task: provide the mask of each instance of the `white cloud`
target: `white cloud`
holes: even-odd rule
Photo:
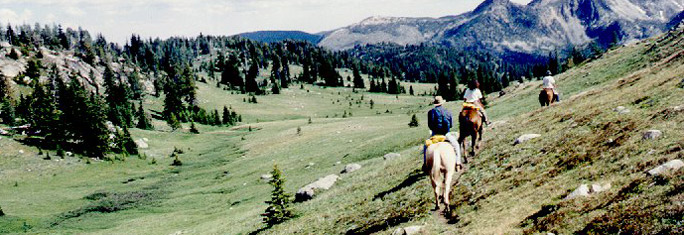
[[[67,7],[63,7],[63,11],[68,15],[73,16],[83,16],[86,14],[85,11],[78,7],[74,6],[65,6]]]
[[[30,23],[29,20],[31,20],[33,14],[31,10],[25,9],[19,14],[12,10],[7,8],[3,8],[1,9],[0,10],[0,22],[7,23],[21,24],[22,23]]]

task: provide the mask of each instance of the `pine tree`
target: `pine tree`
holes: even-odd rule
[[[122,140],[120,141],[122,150],[129,154],[136,155],[138,154],[138,149],[127,127],[123,127],[122,134],[119,138]]]
[[[167,120],[167,123],[174,131],[181,128],[182,127],[181,124],[177,118],[175,114],[172,113]]]
[[[415,114],[413,114],[411,120],[408,124],[408,126],[413,128],[414,127],[418,127],[419,125],[418,119],[417,118]]]
[[[414,90],[412,86],[412,84],[409,88],[409,94],[412,96],[414,96]]]
[[[0,102],[4,101],[7,98],[11,97],[11,86],[8,78],[0,71]]]
[[[27,76],[34,80],[39,78],[41,74],[41,70],[42,66],[39,60],[34,60],[29,60],[27,64],[28,64],[27,67],[25,74]]]
[[[138,123],[137,123],[136,127],[140,129],[147,130],[154,130],[154,128],[152,124],[150,119],[146,113],[143,107],[142,102],[140,102],[139,108],[137,114]]]
[[[16,114],[14,106],[11,101],[11,99],[7,98],[9,99],[6,99],[0,103],[0,119],[2,119],[2,122],[7,125],[12,126],[16,124],[15,117],[16,119]]]
[[[357,66],[355,66],[353,72],[353,78],[354,88],[360,88],[364,89],[365,87],[364,81],[360,74],[359,69]]]
[[[8,57],[14,60],[18,60],[19,59],[19,55],[17,51],[13,48],[10,50],[10,54],[9,52]]]
[[[191,122],[190,132],[195,134],[199,134],[200,133],[198,129],[196,127],[194,122]]]
[[[246,77],[245,91],[249,93],[254,93],[259,94],[262,92],[261,91],[256,81],[256,79],[259,73],[259,68],[256,60],[253,59],[252,64],[251,64]]]
[[[271,92],[274,94],[280,94],[280,88],[278,84],[274,82],[272,85]]]
[[[172,153],[172,155],[174,159],[171,165],[172,166],[182,166],[183,164],[176,152]]]
[[[291,195],[285,192],[284,185],[285,181],[282,177],[282,172],[278,169],[277,165],[274,165],[272,173],[272,178],[269,183],[269,184],[273,186],[273,192],[272,190],[271,200],[265,202],[269,205],[265,211],[262,215],[263,219],[263,223],[265,223],[267,227],[271,227],[275,225],[279,224],[289,219],[294,217],[294,213],[290,209],[291,199]]]
[[[236,113],[232,112],[226,107],[224,105],[222,119],[222,124],[225,125],[230,126],[235,125],[236,121]]]

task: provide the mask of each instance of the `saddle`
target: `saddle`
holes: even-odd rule
[[[442,142],[447,142],[446,136],[442,135],[434,135],[436,136],[432,136],[430,139],[426,140],[425,145],[427,147],[432,146],[430,145],[436,144]]]
[[[463,104],[463,108],[461,109],[466,110],[478,110],[478,112],[480,108],[479,106],[472,103],[470,103],[464,102]]]

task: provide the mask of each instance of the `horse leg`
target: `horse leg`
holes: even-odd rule
[[[435,209],[433,210],[437,211],[440,210],[440,189],[439,191],[440,186],[434,178],[435,177],[430,177],[432,178],[431,180],[434,191],[435,197]]]
[[[445,209],[447,213],[450,212],[450,195],[452,182],[454,170],[452,168],[451,170],[447,170],[445,173],[445,179],[444,181],[445,185],[445,189],[443,198],[446,209]]]
[[[475,156],[476,154],[477,147],[478,133],[476,130],[473,135],[471,137],[471,156]]]
[[[463,164],[467,164],[468,162],[468,160],[466,150],[465,135],[465,131],[464,133],[462,129],[461,132],[459,135],[458,143],[462,146],[461,147],[460,151],[463,158]]]

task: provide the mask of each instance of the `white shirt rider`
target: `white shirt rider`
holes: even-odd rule
[[[478,88],[474,89],[466,89],[464,96],[465,101],[469,103],[474,103],[478,101],[483,98],[483,96],[481,92]]]
[[[555,91],[555,80],[553,76],[547,76],[543,78],[543,88],[548,89],[554,89]]]

